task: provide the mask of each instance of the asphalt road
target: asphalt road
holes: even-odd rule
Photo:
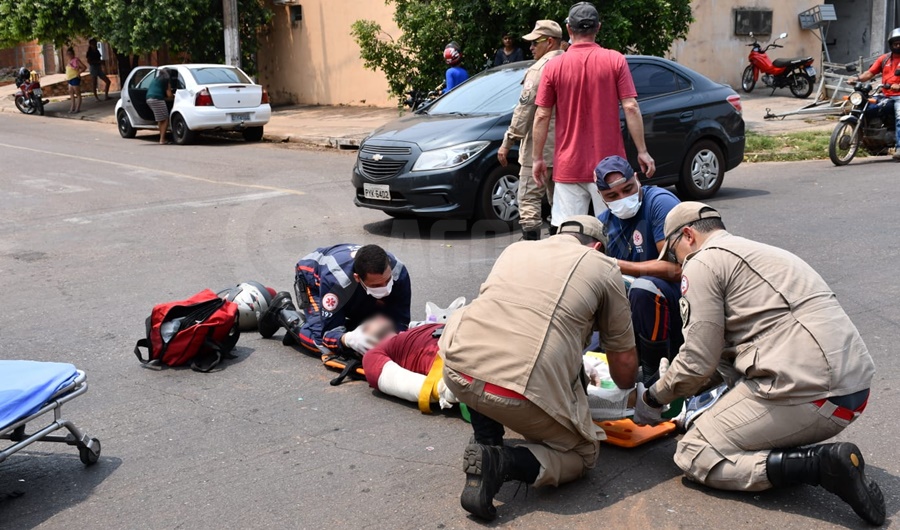
[[[471,430],[455,413],[422,416],[414,405],[385,398],[360,381],[329,387],[333,375],[312,358],[250,332],[239,340],[239,358],[212,375],[176,369],[158,372],[142,369],[131,352],[153,304],[251,280],[290,290],[295,260],[317,246],[343,241],[379,243],[398,255],[410,269],[414,285],[413,319],[423,318],[426,300],[445,305],[458,295],[474,298],[494,259],[518,235],[490,233],[478,226],[470,237],[461,223],[404,223],[352,205],[349,172],[356,157],[352,153],[309,151],[212,139],[192,147],[157,146],[152,135],[125,142],[110,125],[5,114],[0,125],[0,276],[7,294],[0,318],[0,358],[68,361],[87,372],[91,391],[64,408],[68,417],[103,443],[100,463],[85,469],[73,447],[38,443],[0,464],[0,528],[193,528],[479,528],[458,505],[463,479],[460,457]],[[900,296],[897,274],[899,215],[898,167],[885,158],[834,169],[828,162],[745,165],[728,174],[720,196],[712,200],[733,232],[787,248],[809,261],[829,282],[859,328],[879,367],[868,411],[839,439],[860,443],[871,474],[885,490],[891,523],[900,505],[900,453],[894,412],[899,404],[895,356]],[[671,460],[676,440],[667,439],[629,451],[603,446],[597,468],[581,481],[557,488],[526,491],[508,483],[498,495],[499,525],[521,528],[823,528],[864,526],[845,504],[819,488],[803,487],[753,494],[717,492],[686,483]]]

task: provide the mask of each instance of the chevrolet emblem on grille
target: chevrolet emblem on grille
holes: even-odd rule
[[[382,160],[384,157],[380,154],[376,154],[372,156],[372,160],[377,161],[375,162]]]

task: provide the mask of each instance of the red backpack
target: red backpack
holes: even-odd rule
[[[146,338],[137,341],[134,352],[144,366],[160,369],[161,365],[178,366],[190,363],[194,371],[209,372],[225,358],[235,358],[231,352],[239,337],[237,304],[223,299],[207,288],[188,299],[156,305],[146,320]],[[142,355],[141,348],[147,349],[148,355],[146,359]]]

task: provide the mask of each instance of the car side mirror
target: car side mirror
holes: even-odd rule
[[[785,39],[788,35],[789,34],[785,32],[780,34],[779,39]]]

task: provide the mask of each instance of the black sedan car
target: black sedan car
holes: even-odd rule
[[[394,217],[478,218],[513,223],[519,218],[516,197],[519,167],[515,163],[519,154],[513,149],[506,167],[500,166],[496,156],[519,96],[524,72],[531,62],[518,62],[484,71],[422,109],[379,128],[362,142],[352,176],[356,206],[378,209]],[[727,85],[717,84],[700,74],[671,61],[651,56],[627,56],[642,112],[648,149],[657,163],[654,177],[641,182],[663,186],[675,185],[682,198],[700,200],[713,196],[721,186],[725,173],[742,162],[745,141],[740,96]],[[619,114],[628,157],[634,168],[638,167],[635,147],[626,129],[623,113]]]

